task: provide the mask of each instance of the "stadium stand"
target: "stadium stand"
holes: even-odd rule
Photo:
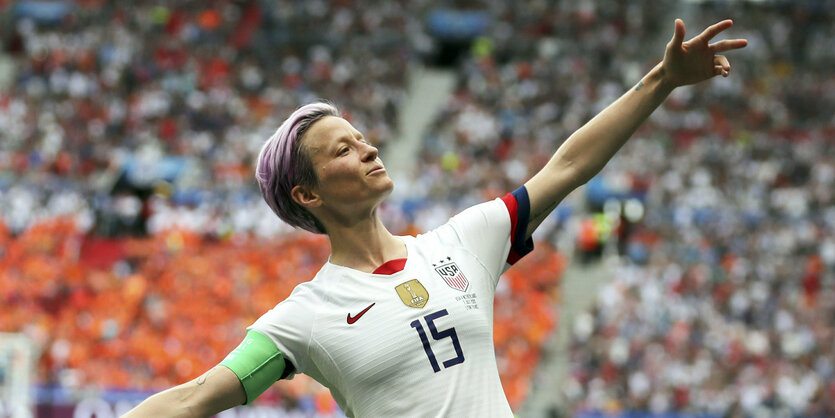
[[[644,214],[631,222],[620,216],[616,233],[622,258],[613,283],[602,291],[594,315],[584,317],[572,350],[572,373],[565,389],[573,414],[620,414],[635,411],[723,416],[779,413],[794,416],[832,416],[835,384],[832,344],[835,307],[835,167],[832,160],[835,132],[831,116],[835,110],[832,67],[835,53],[826,40],[832,38],[832,9],[825,2],[748,4],[741,2],[692,7],[687,26],[695,29],[725,17],[736,18],[751,47],[733,57],[735,76],[676,91],[588,189],[588,207],[601,213],[607,200],[637,199]],[[533,1],[505,7],[495,36],[477,41],[459,69],[460,88],[427,137],[416,183],[425,183],[431,196],[465,196],[490,187],[508,188],[535,174],[565,137],[623,92],[659,59],[663,47],[648,48],[659,41],[668,11],[644,2],[603,2],[575,8]],[[595,218],[590,216],[581,223],[578,245],[597,248]]]
[[[177,225],[200,231],[218,228],[265,230],[245,219],[261,219],[265,213],[251,182],[251,165],[262,145],[285,115],[300,105],[321,98],[338,98],[349,119],[378,145],[391,138],[397,105],[403,94],[404,70],[411,57],[407,35],[397,29],[405,13],[394,3],[380,2],[380,7],[350,9],[350,2],[330,9],[322,2],[281,2],[274,7],[258,2],[136,2],[128,3],[82,2],[55,23],[21,5],[7,7],[9,41],[6,47],[15,64],[16,77],[0,101],[0,128],[4,133],[3,157],[0,162],[3,173],[3,219],[16,234],[37,218],[82,213],[86,225],[100,235],[140,234]],[[148,199],[156,193],[164,199]]]
[[[396,112],[404,94],[406,68],[422,59],[427,37],[420,19],[428,3],[324,1],[258,2],[112,2],[85,0],[51,13],[0,1],[4,50],[14,65],[13,79],[0,96],[0,329],[25,332],[43,347],[37,377],[41,386],[160,389],[193,377],[214,364],[240,340],[243,328],[316,270],[328,251],[320,238],[296,235],[276,221],[259,198],[251,178],[252,161],[264,140],[294,107],[320,97],[333,98],[360,130],[381,146],[396,135]],[[778,413],[809,416],[835,416],[835,356],[831,342],[835,336],[835,166],[833,159],[835,92],[832,8],[828,1],[768,2],[694,2],[682,7],[690,33],[719,18],[735,18],[737,35],[749,39],[749,48],[733,57],[734,76],[675,92],[588,188],[588,205],[599,212],[608,198],[634,197],[646,214],[636,222],[623,221],[615,232],[621,260],[594,311],[576,324],[570,377],[562,391],[570,402],[570,414],[679,413],[715,416]],[[413,179],[397,187],[418,192],[385,208],[411,233],[427,230],[461,208],[513,189],[544,164],[562,140],[631,85],[659,58],[672,24],[672,10],[653,1],[544,2],[461,1],[464,6],[489,12],[490,24],[453,67],[461,81],[455,95],[428,132]],[[539,249],[506,274],[496,301],[495,337],[504,386],[514,409],[525,399],[541,346],[557,321],[558,280],[566,262],[549,243],[587,219],[562,206],[537,234]],[[262,397],[265,404],[328,414],[335,405],[311,380],[297,379],[276,386]],[[521,311],[530,322],[512,320]]]
[[[268,11],[261,2],[135,2],[129,7],[115,3],[90,1],[65,10],[61,19],[48,20],[43,11],[9,6],[3,11],[16,22],[5,51],[13,57],[16,73],[13,83],[0,96],[0,129],[5,133],[0,153],[0,227],[3,331],[25,332],[42,348],[36,376],[40,386],[83,392],[121,389],[158,390],[193,378],[214,365],[239,342],[247,325],[289,294],[294,285],[311,277],[326,258],[328,244],[320,237],[301,236],[279,223],[262,203],[251,177],[251,164],[263,142],[285,114],[302,103],[321,97],[337,98],[347,117],[378,146],[393,137],[397,104],[402,96],[405,70],[414,53],[400,26],[411,15],[392,2],[356,10],[347,2],[330,10],[315,2],[280,3]],[[562,261],[553,248],[546,248],[517,267],[507,288],[497,297],[496,342],[509,399],[517,407],[524,398],[543,340],[555,324],[554,297]],[[263,395],[259,403],[327,415],[336,407],[325,390],[310,379],[298,378]],[[531,314],[528,322],[513,319],[519,309]],[[420,232],[414,225],[406,225],[404,233]]]
[[[0,321],[8,331],[23,331],[45,349],[37,370],[39,383],[74,389],[132,388],[142,390],[166,388],[197,376],[213,366],[241,341],[245,327],[290,294],[295,285],[310,279],[328,257],[327,239],[308,234],[265,240],[239,234],[222,239],[181,230],[171,230],[145,238],[104,239],[84,236],[71,219],[59,218],[32,225],[14,239],[4,235],[4,256],[0,265],[0,275],[4,282],[2,297],[5,308],[0,314]],[[507,286],[497,294],[495,322],[497,351],[502,360],[501,373],[510,401],[519,406],[538,358],[538,350],[556,321],[552,305],[563,260],[553,249],[546,248],[520,263],[508,277]],[[258,399],[262,402],[292,409],[299,403],[315,404],[332,409],[333,405],[317,399],[323,388],[310,380],[296,377],[293,382],[276,385],[273,394]],[[526,321],[517,321],[520,312],[525,314]]]

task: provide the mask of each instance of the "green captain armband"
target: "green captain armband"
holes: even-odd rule
[[[286,365],[284,356],[269,338],[257,331],[249,330],[241,344],[230,353],[220,364],[227,367],[235,373],[241,382],[245,392],[246,398],[245,404],[249,404],[275,382],[284,376]]]

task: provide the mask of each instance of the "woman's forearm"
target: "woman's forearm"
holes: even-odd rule
[[[189,405],[189,394],[196,388],[190,388],[186,385],[194,385],[193,381],[184,384],[170,388],[164,391],[155,394],[145,400],[136,407],[123,416],[123,418],[144,417],[195,417],[200,416],[198,411],[194,411]]]
[[[632,88],[570,136],[559,148],[544,168],[526,183],[530,201],[530,220],[527,232],[529,237],[544,219],[568,193],[585,183],[600,171],[637,129],[664,100],[674,87],[665,77],[660,63],[643,77],[637,85]]]
[[[683,20],[676,19],[673,37],[666,47],[663,61],[642,78],[640,82],[569,137],[545,166],[525,184],[530,200],[530,220],[527,232],[529,236],[550,212],[573,190],[586,182],[598,173],[639,127],[670,93],[674,87],[698,83],[719,75],[728,77],[731,69],[728,59],[719,53],[745,47],[748,42],[744,39],[724,40],[710,43],[715,36],[732,26],[733,21],[727,20],[716,23],[688,41],[684,42],[686,31]]]
[[[672,91],[673,87],[665,80],[661,64],[659,64],[643,77],[639,83],[624,94],[573,134],[567,140],[557,151],[548,164],[557,169],[570,168],[576,177],[574,182],[575,187],[581,185],[597,174],[638,128]]]
[[[171,417],[205,417],[242,404],[247,400],[243,387],[235,373],[227,367],[221,365],[213,368],[198,378],[156,394],[147,399],[123,416],[128,418],[139,417],[152,417],[156,418]]]

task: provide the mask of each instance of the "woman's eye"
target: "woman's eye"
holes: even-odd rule
[[[348,148],[346,147],[347,148],[342,148],[338,151],[338,155],[343,155],[347,153],[348,152]]]

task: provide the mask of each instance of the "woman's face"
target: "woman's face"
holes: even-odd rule
[[[327,116],[316,122],[308,129],[303,138],[302,147],[311,159],[319,181],[314,191],[321,199],[323,207],[335,210],[337,213],[344,214],[348,211],[373,209],[389,195],[393,188],[393,183],[379,158],[377,149],[366,142],[361,133],[342,117]]]

